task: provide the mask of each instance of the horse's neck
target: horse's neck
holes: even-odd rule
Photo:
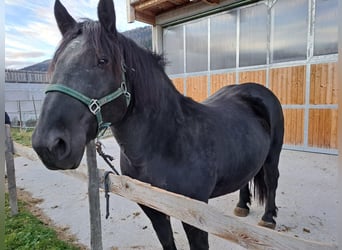
[[[159,92],[162,96],[163,95],[161,99],[160,96],[156,97],[159,103],[154,103],[149,100],[149,102],[146,106],[132,106],[122,122],[113,128],[114,135],[121,148],[132,162],[142,162],[144,157],[148,157],[148,153],[145,148],[153,148],[153,143],[159,139],[155,137],[163,135],[175,129],[175,124],[180,122],[183,118],[182,104],[181,103],[183,98],[179,93],[174,91],[172,88],[169,90],[167,86],[163,86],[164,90],[165,91],[171,91],[167,93]],[[139,95],[139,93],[134,93],[133,95]],[[144,105],[143,103],[139,103],[138,105]],[[132,104],[137,105],[137,102]]]
[[[144,147],[157,135],[156,130],[162,134],[173,129],[173,123],[182,119],[182,99],[184,98],[175,88],[160,65],[152,55],[138,47],[130,41],[123,38],[122,39],[126,41],[124,50],[125,54],[124,60],[127,65],[127,75],[128,85],[132,92],[132,105],[129,109],[123,121],[112,129],[117,140],[121,147],[126,153],[138,158],[141,153],[145,152]]]

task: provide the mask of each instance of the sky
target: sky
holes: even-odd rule
[[[54,52],[61,38],[53,13],[54,0],[46,0],[42,1],[32,0],[5,0],[5,65],[6,69],[19,69],[52,58]],[[97,8],[98,0],[61,0],[62,4],[66,7],[68,11],[76,20],[85,17],[97,20]],[[146,26],[141,22],[127,23],[126,6],[126,0],[115,0],[114,2],[116,11],[117,29],[121,32],[139,27]]]

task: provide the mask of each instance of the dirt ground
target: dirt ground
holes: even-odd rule
[[[337,209],[338,205],[337,174],[338,170],[337,157],[333,155],[317,154],[283,150],[279,167],[280,171],[279,186],[277,192],[277,205],[279,209],[278,213],[276,230],[285,234],[295,237],[312,241],[317,241],[337,245]],[[47,224],[55,226],[60,229],[61,237],[75,237],[79,243],[89,249],[89,219],[87,199],[87,186],[86,181],[82,181],[62,172],[50,171],[44,168],[31,151],[19,153],[25,157],[16,157],[17,182],[18,187],[32,194],[33,198],[26,194],[28,200],[32,199],[33,203],[32,209],[47,219]],[[134,249],[160,249],[159,243],[149,221],[136,204],[118,196],[111,195],[110,199],[111,207],[111,215],[108,220],[102,219],[102,229],[104,249],[117,249],[121,250]],[[209,204],[215,207],[228,215],[232,215],[239,194],[235,192],[210,201]],[[179,249],[188,249],[184,232],[179,221],[172,219],[175,240]],[[262,215],[264,208],[253,201],[250,215],[240,220],[256,226]],[[244,249],[240,246],[228,244],[223,240],[211,235],[209,239],[211,249]],[[106,153],[114,154],[114,164],[118,167],[119,155],[119,150],[114,140],[111,138],[104,141]],[[102,217],[105,217],[103,192],[100,192],[101,199]],[[83,164],[77,172],[84,175],[87,169]],[[105,168],[104,162],[99,161],[99,168]]]

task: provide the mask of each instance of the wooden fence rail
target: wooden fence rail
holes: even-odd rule
[[[243,222],[237,218],[223,214],[215,208],[203,202],[197,201],[184,196],[169,192],[165,190],[157,188],[126,176],[116,176],[110,175],[109,178],[110,191],[133,201],[150,207],[196,227],[202,230],[217,236],[236,243],[248,249],[265,249],[300,250],[304,249],[327,250],[338,249],[336,245],[311,241],[300,239],[283,234],[273,230],[253,225]],[[98,170],[99,180],[103,187],[105,170]]]

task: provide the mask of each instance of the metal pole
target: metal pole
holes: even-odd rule
[[[35,116],[36,121],[37,123],[38,119],[36,107],[34,96],[32,94],[32,99],[33,105]]]
[[[96,150],[94,141],[90,141],[86,148],[87,159],[88,171],[88,184],[89,206],[90,218],[91,240],[91,250],[103,250],[102,242],[101,217],[100,208],[99,189],[98,174],[97,167],[96,154]]]
[[[20,133],[22,130],[22,115],[21,106],[21,102],[19,99],[18,103],[19,113],[19,121]]]

